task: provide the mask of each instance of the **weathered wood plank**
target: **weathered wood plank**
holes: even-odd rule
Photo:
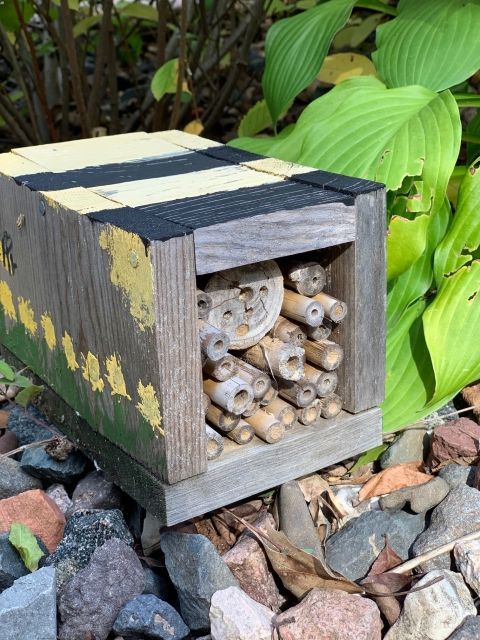
[[[179,130],[170,130],[168,131],[155,132],[150,134],[152,137],[161,139],[184,148],[192,150],[208,149],[209,148],[223,146],[222,144],[209,139],[198,136],[191,135]]]

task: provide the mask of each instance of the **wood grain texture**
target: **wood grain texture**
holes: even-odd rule
[[[107,199],[89,190],[82,187],[55,191],[50,191],[42,192],[46,201],[54,207],[61,206],[76,212],[80,215],[83,215],[100,211],[118,209],[122,207],[122,205]]]
[[[287,178],[293,175],[306,174],[317,171],[309,167],[305,167],[294,163],[282,161],[275,158],[269,158],[265,158],[239,163],[242,165],[258,171],[269,173]]]
[[[205,274],[242,265],[304,252],[354,240],[355,236],[355,207],[339,203],[330,203],[314,206],[300,207],[296,210],[280,210],[269,214],[253,216],[246,220],[233,220],[226,223],[199,228],[194,231],[196,268],[198,274]]]
[[[14,153],[4,153],[0,155],[0,173],[6,176],[15,178],[16,176],[20,176],[24,174],[30,174],[32,175],[45,172],[45,168]]]
[[[327,283],[325,291],[345,302],[348,307],[347,316],[341,324],[336,325],[329,338],[343,347],[345,355],[343,364],[338,371],[339,381],[337,392],[343,399],[345,409],[354,413],[376,406],[384,401],[386,347],[385,342],[386,284],[385,247],[386,237],[385,190],[379,190],[371,193],[359,195],[356,199],[356,227],[357,233],[355,242],[332,247],[322,254],[327,262]]]
[[[155,132],[151,134],[151,136],[171,143],[187,149],[196,150],[205,149],[222,146],[222,144],[202,137],[189,134],[179,130],[170,130],[168,131]]]
[[[353,196],[374,191],[383,190],[385,186],[380,183],[329,172],[318,170],[306,174],[302,173],[294,174],[290,178],[295,181],[328,190],[330,190]]]

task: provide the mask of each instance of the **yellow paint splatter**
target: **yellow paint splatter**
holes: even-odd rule
[[[64,349],[68,367],[73,371],[79,368],[78,362],[77,362],[74,350],[73,342],[71,337],[65,330],[62,340],[62,345]]]
[[[0,281],[0,303],[4,307],[4,311],[7,316],[16,321],[17,319],[16,311],[14,306],[12,293],[8,285],[5,281]]]
[[[23,297],[19,297],[18,300],[19,312],[20,320],[24,325],[26,329],[32,336],[36,333],[38,325],[35,319],[34,315],[34,311],[31,307],[31,300],[24,300]]]
[[[45,339],[50,350],[54,349],[56,345],[56,339],[54,326],[50,316],[47,311],[46,313],[42,314],[41,319],[41,325],[44,331]]]
[[[153,289],[153,273],[150,258],[140,237],[116,227],[107,226],[101,233],[99,239],[99,245],[109,253],[110,277],[112,284],[121,290],[125,305],[129,307],[130,312],[142,331],[154,326]],[[132,261],[132,254],[136,259]]]
[[[151,424],[154,431],[158,430],[163,435],[165,435],[164,430],[160,427],[162,419],[160,412],[159,402],[156,396],[156,393],[151,383],[146,386],[144,386],[140,380],[139,382],[137,390],[141,400],[136,406],[145,419]]]
[[[100,375],[100,368],[98,359],[89,351],[86,358],[82,353],[82,358],[84,362],[82,369],[82,374],[85,379],[91,383],[93,391],[99,391],[103,392],[104,386],[104,382]]]
[[[112,388],[111,395],[117,394],[125,397],[131,400],[131,396],[127,394],[125,381],[121,367],[120,359],[115,353],[111,357],[106,359],[105,364],[107,371],[106,378]]]

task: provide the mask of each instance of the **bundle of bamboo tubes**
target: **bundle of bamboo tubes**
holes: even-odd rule
[[[303,262],[293,257],[276,262],[271,260],[214,274],[202,289],[197,289],[199,333],[203,370],[204,407],[206,419],[207,443],[207,457],[212,460],[222,454],[226,437],[241,445],[247,444],[255,437],[273,445],[296,425],[321,425],[320,419],[333,419],[342,409],[342,400],[335,392],[338,381],[336,370],[344,360],[342,347],[329,339],[334,326],[346,317],[347,305],[322,291],[326,281],[326,274],[319,262]]]

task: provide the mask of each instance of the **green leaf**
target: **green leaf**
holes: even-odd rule
[[[14,4],[12,0],[3,0],[0,4],[0,21],[7,32],[16,32],[20,27],[20,22],[17,15]],[[34,10],[30,3],[25,0],[19,0],[19,5],[26,23],[34,16]]]
[[[21,375],[16,375],[12,383],[13,384],[17,386],[25,388],[30,386],[32,384],[30,380],[25,377]]]
[[[467,163],[470,164],[476,159],[480,157],[480,144],[471,142],[467,143]],[[467,127],[467,133],[473,135],[480,136],[480,109],[474,118],[470,122]]]
[[[17,549],[26,567],[32,572],[37,570],[40,559],[45,555],[39,546],[37,541],[31,530],[27,525],[14,522],[12,522],[10,529],[9,540],[12,545]]]
[[[460,93],[452,93],[459,107],[473,107],[480,108],[480,95],[468,93],[458,94]]]
[[[360,0],[354,3],[356,7],[371,9],[381,11],[384,13],[387,13],[393,16],[397,16],[397,10],[393,7],[388,5],[388,1],[384,2],[381,0]]]
[[[279,141],[287,138],[295,130],[295,124],[289,124],[276,136],[260,136],[255,138],[247,137],[236,138],[226,144],[228,145],[263,155],[269,155],[269,151],[273,145]]]
[[[161,100],[165,93],[174,93],[176,90],[176,82],[178,66],[178,58],[174,58],[167,62],[158,69],[153,78],[151,84],[151,91],[157,101]]]
[[[134,2],[121,7],[118,11],[121,15],[154,22],[158,22],[158,11],[152,6],[140,3],[141,2]]]
[[[15,373],[11,368],[6,362],[0,360],[0,374],[6,378],[10,381],[13,381],[15,377]]]
[[[373,448],[362,454],[354,465],[350,470],[350,473],[356,470],[362,466],[378,459],[381,455],[388,447],[390,445],[384,443],[374,448]]]
[[[92,15],[87,17],[76,23],[73,29],[73,33],[75,38],[76,38],[84,33],[94,26],[102,20],[103,16],[102,14]]]
[[[440,291],[425,313],[423,320],[426,341],[430,352],[437,383],[434,394],[428,406],[454,395],[464,387],[480,377],[480,298],[478,294],[480,289],[480,261],[476,260],[471,265],[462,267],[450,277],[444,278]]]
[[[35,385],[31,385],[21,390],[16,396],[15,401],[20,405],[26,407],[29,402],[39,395],[42,391],[43,387]]]
[[[262,82],[264,93],[273,122],[276,123],[282,111],[292,99],[314,80],[321,66],[336,32],[346,23],[354,5],[354,0],[331,0],[329,2],[310,9],[301,14],[275,22],[268,30],[265,45],[265,56],[266,66]]]
[[[239,126],[238,133],[239,137],[249,136],[253,136],[266,128],[272,124],[272,119],[267,105],[266,100],[261,100],[254,105],[245,115],[242,119]]]
[[[395,216],[391,220],[387,237],[387,281],[399,276],[409,269],[425,250],[427,239],[426,239],[430,218],[428,215],[421,215],[413,220],[409,220],[403,217]]]
[[[380,76],[390,88],[418,84],[435,91],[441,91],[458,84],[467,79],[480,68],[480,40],[478,36],[480,29],[480,0],[401,0],[397,6],[398,17],[378,27],[376,40],[377,50],[371,55]]]
[[[79,7],[79,0],[68,0],[68,5],[70,10],[78,11]],[[61,0],[52,0],[53,3],[58,6],[61,6]]]

